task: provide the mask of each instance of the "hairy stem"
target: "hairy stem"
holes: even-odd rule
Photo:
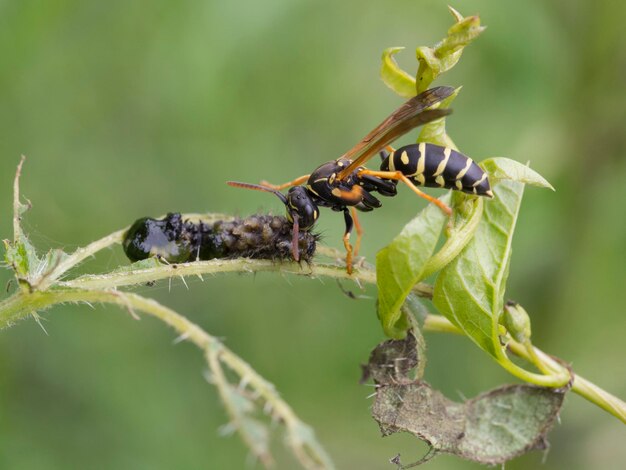
[[[304,467],[310,469],[333,468],[332,462],[315,438],[312,430],[297,417],[289,405],[280,398],[273,385],[256,373],[253,368],[230,350],[220,341],[183,316],[153,300],[135,294],[110,290],[58,289],[46,291],[18,292],[0,303],[0,326],[6,326],[39,310],[43,310],[57,304],[73,302],[91,302],[116,304],[128,310],[134,315],[136,311],[158,318],[176,331],[182,339],[189,341],[204,351],[208,363],[221,396],[232,419],[236,421],[239,415],[233,407],[229,406],[230,401],[225,396],[228,383],[221,367],[221,362],[232,370],[265,402],[275,418],[284,423],[288,431],[288,443]],[[245,441],[265,466],[271,466],[272,462],[271,456],[260,449],[258,445],[245,431],[244,427],[236,426]]]
[[[22,211],[20,209],[20,201],[19,203],[20,195],[19,182],[24,161],[26,157],[22,155],[16,171],[13,187],[13,222],[14,240],[19,240],[21,236],[20,219],[20,215]]]

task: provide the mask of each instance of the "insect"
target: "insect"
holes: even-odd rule
[[[343,212],[345,223],[343,241],[346,251],[346,265],[348,273],[352,273],[352,259],[358,252],[362,233],[356,210],[367,212],[382,206],[381,202],[372,193],[388,197],[397,195],[397,182],[402,182],[419,196],[435,204],[449,216],[452,210],[445,204],[423,192],[416,186],[447,188],[481,196],[493,197],[487,175],[472,159],[451,148],[424,143],[408,145],[395,150],[388,145],[396,139],[417,127],[450,114],[451,109],[432,109],[433,106],[452,95],[454,91],[453,87],[440,86],[426,91],[409,100],[369,133],[358,143],[339,158],[322,164],[311,173],[277,186],[263,181],[260,185],[232,181],[226,182],[231,186],[274,193],[285,205],[288,220],[293,224],[292,254],[296,262],[300,257],[297,242],[298,232],[311,230],[319,216],[319,207],[327,207],[335,211]],[[383,161],[379,170],[366,169],[363,165],[380,151]],[[354,225],[357,231],[357,240],[354,250],[349,240]],[[279,191],[290,187],[286,195]]]
[[[221,220],[210,223],[201,222],[196,223],[183,219],[180,213],[170,213],[162,219],[142,218],[134,222],[124,236],[122,244],[127,257],[132,261],[156,257],[170,263],[181,263],[190,261],[242,257],[277,260],[290,259],[292,255],[292,223],[282,216],[262,215],[254,215],[243,219]],[[308,261],[313,257],[319,236],[309,231],[299,232],[298,247],[303,260]]]

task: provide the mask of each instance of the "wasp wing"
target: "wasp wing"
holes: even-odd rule
[[[425,91],[409,100],[394,112],[368,134],[357,144],[344,154],[341,158],[352,160],[351,164],[342,170],[338,175],[338,179],[343,179],[350,175],[353,171],[374,156],[384,147],[411,130],[417,127],[452,113],[451,109],[427,109],[454,94],[454,87],[440,86]]]

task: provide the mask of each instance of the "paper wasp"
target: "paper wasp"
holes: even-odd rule
[[[356,145],[339,158],[321,165],[311,173],[277,186],[263,181],[260,185],[229,181],[230,186],[263,191],[274,193],[286,206],[288,220],[293,223],[292,255],[297,262],[300,257],[297,246],[298,232],[312,229],[319,216],[319,206],[343,212],[346,226],[343,241],[347,253],[346,260],[348,274],[352,272],[352,259],[358,251],[362,234],[355,209],[366,212],[381,207],[381,202],[371,194],[377,192],[383,196],[391,197],[397,194],[397,184],[400,180],[419,196],[435,204],[449,216],[452,210],[440,201],[422,192],[417,186],[447,188],[487,197],[493,197],[486,173],[470,158],[450,148],[424,143],[408,145],[393,151],[389,144],[414,128],[450,114],[451,109],[430,109],[435,105],[450,96],[455,90],[451,87],[442,86],[427,90],[406,102],[369,133]],[[380,151],[383,161],[378,171],[368,169],[362,166]],[[357,242],[354,251],[349,241],[353,225],[357,228]],[[290,188],[285,196],[280,189]]]

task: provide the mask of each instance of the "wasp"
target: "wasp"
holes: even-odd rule
[[[453,87],[439,86],[425,91],[409,100],[396,110],[353,147],[337,159],[323,164],[310,173],[283,184],[274,185],[264,181],[259,185],[232,181],[226,182],[231,186],[274,193],[286,207],[287,219],[293,224],[292,237],[292,256],[298,262],[300,258],[297,241],[299,232],[311,230],[319,217],[319,207],[327,207],[334,211],[343,212],[345,223],[343,241],[346,252],[347,273],[352,274],[352,257],[358,254],[362,233],[356,210],[367,212],[382,206],[381,201],[371,193],[387,197],[396,196],[398,182],[402,182],[419,196],[436,205],[448,216],[453,212],[446,204],[421,191],[418,186],[446,188],[480,196],[493,197],[487,174],[470,158],[451,148],[425,143],[407,145],[396,150],[389,146],[396,139],[417,127],[443,117],[451,113],[449,108],[432,108],[453,94]],[[363,165],[379,152],[383,160],[378,171],[367,169]],[[355,225],[357,233],[357,240],[354,250],[350,242],[350,235]],[[290,188],[286,195],[279,191]]]

